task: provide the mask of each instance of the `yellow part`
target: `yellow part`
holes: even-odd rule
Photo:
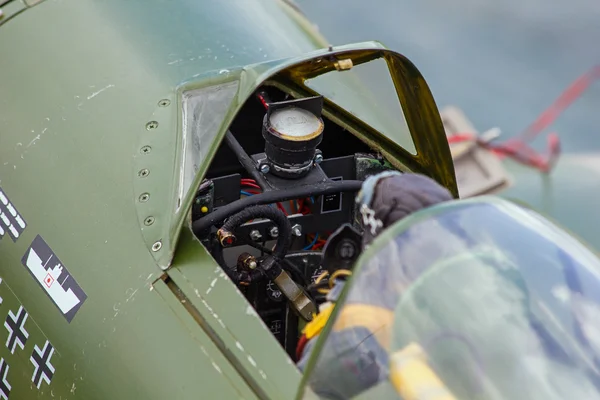
[[[429,366],[426,361],[426,356],[424,352],[418,344],[412,343],[403,349],[391,355],[390,360],[390,379],[397,393],[405,400],[456,400],[441,380]]]
[[[384,349],[389,349],[390,343],[390,336],[395,314],[390,310],[385,308],[363,304],[346,304],[339,313],[332,330],[339,331],[352,328],[363,327],[367,328],[374,336]]]
[[[206,206],[202,206],[201,208],[201,212],[203,213],[207,213],[208,211],[208,207]]]
[[[321,119],[319,126],[314,132],[307,134],[303,136],[295,136],[287,135],[278,131],[273,127],[273,129],[277,134],[280,137],[286,140],[291,141],[307,141],[313,139],[318,136],[322,133],[324,129],[324,125]]]
[[[333,289],[333,285],[335,284],[337,278],[341,276],[345,276],[346,277],[351,276],[352,272],[348,270],[342,269],[338,270],[336,270],[330,277],[328,281],[328,284],[331,289]]]
[[[321,311],[315,318],[306,325],[303,332],[307,339],[309,340],[319,334],[325,326],[334,308],[333,303],[326,308]]]

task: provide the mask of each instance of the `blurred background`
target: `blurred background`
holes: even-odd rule
[[[405,55],[416,64],[429,84],[439,108],[449,105],[459,106],[480,132],[496,126],[502,130],[501,140],[518,134],[530,124],[575,80],[600,62],[600,2],[593,0],[548,1],[542,0],[505,0],[501,1],[465,0],[426,0],[412,1],[390,0],[295,0],[299,6],[333,45],[338,45],[369,40],[378,40],[389,48]],[[589,87],[555,122],[546,132],[557,132],[560,136],[563,153],[597,151],[600,147],[600,80]],[[545,149],[545,134],[532,142],[535,149]]]

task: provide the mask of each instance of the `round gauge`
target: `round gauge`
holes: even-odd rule
[[[303,141],[312,139],[322,133],[324,126],[322,120],[307,110],[297,107],[290,107],[274,111],[270,116],[269,121],[272,129],[283,138],[287,140],[298,141]]]

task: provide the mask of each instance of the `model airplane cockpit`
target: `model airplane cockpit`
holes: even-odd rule
[[[232,125],[216,155],[196,196],[193,207],[193,230],[227,274],[246,295],[250,302],[290,354],[295,350],[298,334],[298,314],[304,322],[312,319],[318,305],[306,290],[322,272],[322,248],[329,235],[343,225],[353,223],[355,216],[354,197],[366,176],[392,167],[382,157],[359,140],[344,135],[340,128],[322,116],[323,96],[294,99],[273,88],[261,88],[254,98],[250,98]]]
[[[389,170],[426,175],[458,197],[453,160],[439,112],[425,79],[410,60],[374,41],[332,47],[287,0],[206,1],[90,0],[0,0],[0,297],[0,398],[139,399],[185,399],[196,398],[289,399],[318,392],[314,366],[324,360],[331,323],[321,333],[311,362],[299,369],[295,350],[321,314],[315,315],[340,271],[352,271],[347,289],[363,290],[364,260],[387,260],[376,251],[386,242],[385,231],[364,253],[359,245],[365,215],[354,199],[365,178]],[[457,398],[479,364],[464,362],[468,374],[458,378],[442,343],[436,349],[419,340],[437,332],[422,318],[462,307],[465,291],[447,291],[451,301],[434,297],[440,282],[431,268],[416,282],[391,319],[408,330],[393,332],[389,355],[426,352],[429,368]],[[486,290],[477,283],[493,284],[491,268],[478,268],[479,278],[455,283],[457,288]],[[444,321],[453,330],[475,329],[463,312],[456,321]],[[505,236],[530,250],[536,240]],[[486,365],[486,374],[500,383],[509,381]],[[573,301],[577,313],[593,313],[593,307]],[[382,387],[376,383],[363,392],[369,398],[383,398],[372,391]],[[485,351],[485,335],[471,338],[475,346]],[[596,368],[595,360],[571,357],[572,361]],[[400,385],[401,396],[408,400],[410,386]],[[579,390],[572,398],[594,398]],[[595,335],[583,332],[593,349]],[[427,371],[418,363],[409,371]],[[547,260],[538,254],[537,267]]]
[[[217,105],[222,105],[239,90],[241,83],[234,81],[185,92],[182,97],[184,131],[189,133],[183,148],[182,197],[194,187],[193,180],[200,173],[198,165],[208,165],[191,202],[191,227],[194,234],[246,298],[293,360],[302,325],[312,319],[323,299],[313,286],[318,277],[327,269],[323,252],[325,243],[344,226],[348,227],[342,235],[357,238],[361,231],[355,197],[366,177],[386,170],[399,169],[398,159],[388,153],[392,148],[420,162],[435,163],[425,153],[444,161],[436,164],[436,172],[441,179],[449,178],[449,187],[455,187],[454,176],[447,173],[451,167],[443,151],[438,151],[430,144],[446,139],[435,120],[417,122],[431,125],[431,137],[412,137],[409,125],[414,124],[398,100],[394,78],[395,53],[374,51],[332,52],[310,57],[270,76],[247,96],[229,123],[220,125],[225,134],[209,164],[205,160],[210,150],[201,136],[218,123],[221,115],[210,110]],[[391,101],[370,101],[363,82],[354,74],[381,65],[390,79]],[[340,258],[335,253],[350,253],[353,261],[359,256],[360,248],[355,239],[352,245],[341,250],[330,249],[330,259]],[[381,147],[377,142],[381,139],[404,144],[400,146]],[[420,151],[411,156],[403,147],[413,146],[413,139]],[[413,171],[432,171],[417,163],[411,165]],[[366,120],[357,119],[353,110],[363,114],[369,109]],[[384,132],[388,135],[369,137],[369,132]],[[423,111],[429,108],[429,98],[424,98]]]

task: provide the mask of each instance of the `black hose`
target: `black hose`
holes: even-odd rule
[[[282,211],[276,208],[265,205],[260,205],[247,208],[230,217],[225,223],[220,230],[223,231],[234,233],[237,228],[244,223],[257,218],[267,218],[277,225],[279,232],[274,253],[274,257],[279,260],[283,260],[291,245],[291,240],[292,230],[291,225],[288,219]]]
[[[312,185],[300,186],[273,191],[266,192],[246,197],[223,206],[211,213],[193,222],[192,227],[194,234],[199,235],[206,229],[232,215],[251,206],[269,204],[313,196],[333,194],[343,192],[358,192],[363,182],[356,180],[334,181],[329,180]]]
[[[248,173],[264,191],[268,190],[270,187],[268,183],[260,171],[256,168],[256,164],[246,152],[237,140],[230,131],[227,131],[225,137],[226,142],[230,149],[234,152],[240,163]]]

